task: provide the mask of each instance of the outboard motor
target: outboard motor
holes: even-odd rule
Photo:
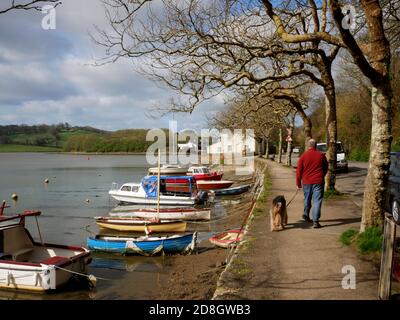
[[[202,204],[206,203],[209,197],[208,194],[208,192],[204,191],[199,191],[197,195],[197,204]]]

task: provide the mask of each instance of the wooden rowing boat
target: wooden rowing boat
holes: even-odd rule
[[[191,221],[202,220],[210,220],[211,216],[211,209],[202,208],[198,209],[194,208],[185,208],[179,207],[177,208],[160,208],[158,214],[160,219],[167,220],[187,220]],[[157,208],[141,208],[139,209],[128,210],[122,211],[110,212],[108,216],[115,217],[125,217],[150,219],[155,217],[157,214]]]
[[[87,266],[91,261],[91,256],[90,251],[82,247],[77,247],[55,244],[48,244],[41,242],[35,242],[29,232],[25,227],[25,217],[36,217],[42,213],[39,211],[25,211],[24,213],[13,216],[0,216],[1,227],[0,228],[0,288],[41,292],[56,289],[65,284],[73,277],[74,273],[87,274]],[[38,235],[41,237],[40,230]]]
[[[187,224],[183,221],[160,220],[152,219],[133,218],[125,217],[95,217],[97,225],[102,228],[120,231],[145,232],[151,233],[156,232],[185,232]]]
[[[243,230],[238,229],[234,229],[216,235],[210,238],[209,239],[210,242],[217,246],[225,248],[229,248],[230,246],[235,245],[242,241],[244,233]]]

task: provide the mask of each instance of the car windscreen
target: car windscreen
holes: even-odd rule
[[[336,146],[336,153],[344,153],[344,151],[341,143],[337,143]]]
[[[327,150],[327,145],[325,144],[320,144],[322,145],[317,145],[316,149],[318,150],[316,151],[322,152],[326,152]]]
[[[323,153],[327,152],[327,145],[325,144],[319,144],[321,145],[317,145],[316,149],[320,152],[325,152]],[[344,153],[344,151],[341,143],[337,143],[336,146],[336,153]]]

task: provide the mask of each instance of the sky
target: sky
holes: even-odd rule
[[[35,11],[14,10],[0,16],[0,125],[15,124],[52,124],[67,122],[74,126],[91,126],[106,130],[115,130],[129,128],[168,128],[168,121],[173,118],[178,121],[178,129],[190,128],[198,130],[208,127],[206,119],[223,107],[223,99],[218,97],[201,105],[191,114],[178,114],[155,118],[149,116],[151,108],[157,105],[163,106],[174,93],[158,83],[152,82],[136,72],[134,63],[127,59],[103,66],[93,66],[93,63],[104,55],[104,51],[91,40],[89,33],[95,33],[94,24],[105,29],[107,24],[102,5],[100,0],[64,0],[61,6],[56,7],[56,30],[44,30],[41,23],[46,14]],[[0,9],[10,0],[1,0]]]

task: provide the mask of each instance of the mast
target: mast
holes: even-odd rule
[[[157,221],[159,221],[160,202],[160,160],[161,162],[160,147],[158,150],[158,164],[157,177],[158,175],[157,184]]]

